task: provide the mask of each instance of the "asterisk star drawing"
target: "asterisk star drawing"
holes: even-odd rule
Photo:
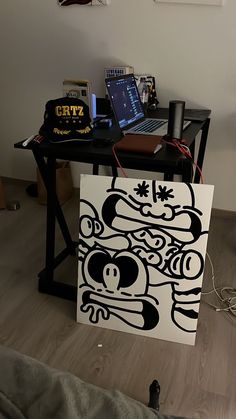
[[[149,190],[149,186],[144,180],[141,185],[139,182],[137,188],[134,188],[134,191],[136,191],[136,194],[139,195],[141,196],[139,197],[148,197],[149,192],[148,188]]]
[[[167,201],[170,198],[174,198],[174,195],[170,193],[173,192],[173,189],[171,189],[167,190],[167,186],[159,186],[159,192],[156,193],[158,194],[156,194],[159,200],[160,199],[163,203],[163,201]]]

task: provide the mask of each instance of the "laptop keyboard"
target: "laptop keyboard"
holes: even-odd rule
[[[136,127],[134,127],[133,126],[132,131],[137,132],[149,132],[147,133],[153,132],[157,129],[166,124],[166,120],[159,120],[151,119],[143,122]]]

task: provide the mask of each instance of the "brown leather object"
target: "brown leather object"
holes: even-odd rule
[[[161,141],[162,141],[162,137],[157,135],[146,135],[126,134],[120,141],[115,144],[115,150],[117,151],[121,151],[131,153],[136,153],[140,154],[152,155],[159,151],[160,150],[162,146]]]

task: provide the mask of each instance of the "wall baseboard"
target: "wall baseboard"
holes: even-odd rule
[[[236,211],[228,210],[217,208],[212,208],[212,215],[213,217],[222,218],[236,218]],[[33,183],[37,183],[36,182],[35,180],[29,181],[31,180],[24,180],[15,178],[7,177],[1,176],[3,177],[1,177],[4,182],[4,183],[7,188],[7,184],[18,184],[25,185]],[[74,186],[75,191],[79,191],[79,188]]]
[[[212,215],[213,217],[222,218],[236,218],[236,211],[222,209],[212,208]]]

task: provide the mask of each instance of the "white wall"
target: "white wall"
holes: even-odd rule
[[[0,10],[1,78],[1,118],[0,175],[31,180],[35,178],[35,164],[31,153],[15,150],[12,144],[38,131],[42,121],[46,100],[61,96],[61,87],[63,78],[88,78],[92,80],[95,93],[100,96],[103,92],[103,70],[106,65],[127,64],[133,65],[137,73],[149,72],[155,75],[158,83],[160,106],[167,106],[170,99],[182,99],[186,101],[187,106],[206,107],[212,109],[212,118],[204,170],[205,183],[215,184],[214,207],[223,209],[236,210],[236,193],[235,189],[236,169],[236,117],[236,57],[235,53],[236,29],[235,21],[236,11],[236,0],[225,0],[226,4],[222,7],[176,4],[157,4],[150,0],[112,0],[109,7],[72,6],[60,8],[55,0],[10,0],[2,2]],[[74,184],[79,185],[79,172],[83,171],[91,172],[91,167],[87,165],[73,165]]]

